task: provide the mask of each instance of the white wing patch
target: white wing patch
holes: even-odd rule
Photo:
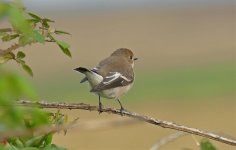
[[[127,81],[128,82],[132,81],[130,80],[132,79],[129,79],[126,77],[122,75],[121,74],[121,78]],[[122,82],[123,82],[123,81],[122,80]]]
[[[105,77],[105,81],[104,79],[103,84],[107,85],[111,83],[115,80],[121,76],[121,74],[117,72],[111,72],[108,74],[112,74],[110,75]]]
[[[108,85],[114,81],[115,80],[119,78],[120,77],[124,80],[122,81],[123,83],[125,79],[125,81],[129,82],[133,80],[129,79],[121,74],[122,73],[116,72],[111,72],[110,71],[109,76],[106,76],[104,82],[103,80],[103,84]]]
[[[92,69],[92,71],[96,71],[100,70],[96,67]]]

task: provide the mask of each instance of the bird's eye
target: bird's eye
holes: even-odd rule
[[[130,57],[131,61],[133,58],[131,55]]]

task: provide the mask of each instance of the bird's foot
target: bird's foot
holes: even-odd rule
[[[120,115],[123,116],[124,116],[125,112],[127,112],[127,110],[122,107],[120,109]]]
[[[102,108],[103,110],[102,105],[103,104],[99,103],[99,106],[98,111],[100,115],[103,111]]]

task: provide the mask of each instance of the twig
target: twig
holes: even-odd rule
[[[149,149],[152,150],[157,150],[161,147],[167,144],[168,143],[173,141],[178,138],[182,136],[187,135],[186,133],[178,131],[178,132],[175,133],[161,139]]]
[[[157,125],[164,128],[168,128],[192,134],[197,135],[211,139],[230,145],[236,146],[236,141],[235,139],[227,138],[223,136],[207,131],[185,126],[184,125],[180,125],[173,122],[166,121],[157,119],[147,116],[138,114],[138,113],[126,111],[122,111],[122,114],[119,110],[111,108],[103,108],[101,111],[103,112],[121,115],[125,115],[126,116],[144,121],[151,124]],[[44,101],[34,102],[22,100],[18,101],[18,105],[23,106],[36,107],[45,108],[49,108],[68,109],[79,109],[93,111],[99,111],[99,109],[97,106],[93,106],[88,104],[80,103],[75,103],[55,102],[48,102]]]
[[[11,32],[15,31],[11,28],[2,28],[4,29],[0,29],[0,32]]]
[[[21,47],[21,45],[19,44],[15,44],[11,45],[9,48],[2,50],[4,49],[0,49],[0,56],[3,55],[7,54],[8,53]]]
[[[191,135],[192,138],[195,143],[199,148],[200,144],[194,135]]]

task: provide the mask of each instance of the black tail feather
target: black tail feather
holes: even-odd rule
[[[79,68],[75,68],[74,70],[82,73],[90,71],[86,68],[82,67],[77,67]]]

